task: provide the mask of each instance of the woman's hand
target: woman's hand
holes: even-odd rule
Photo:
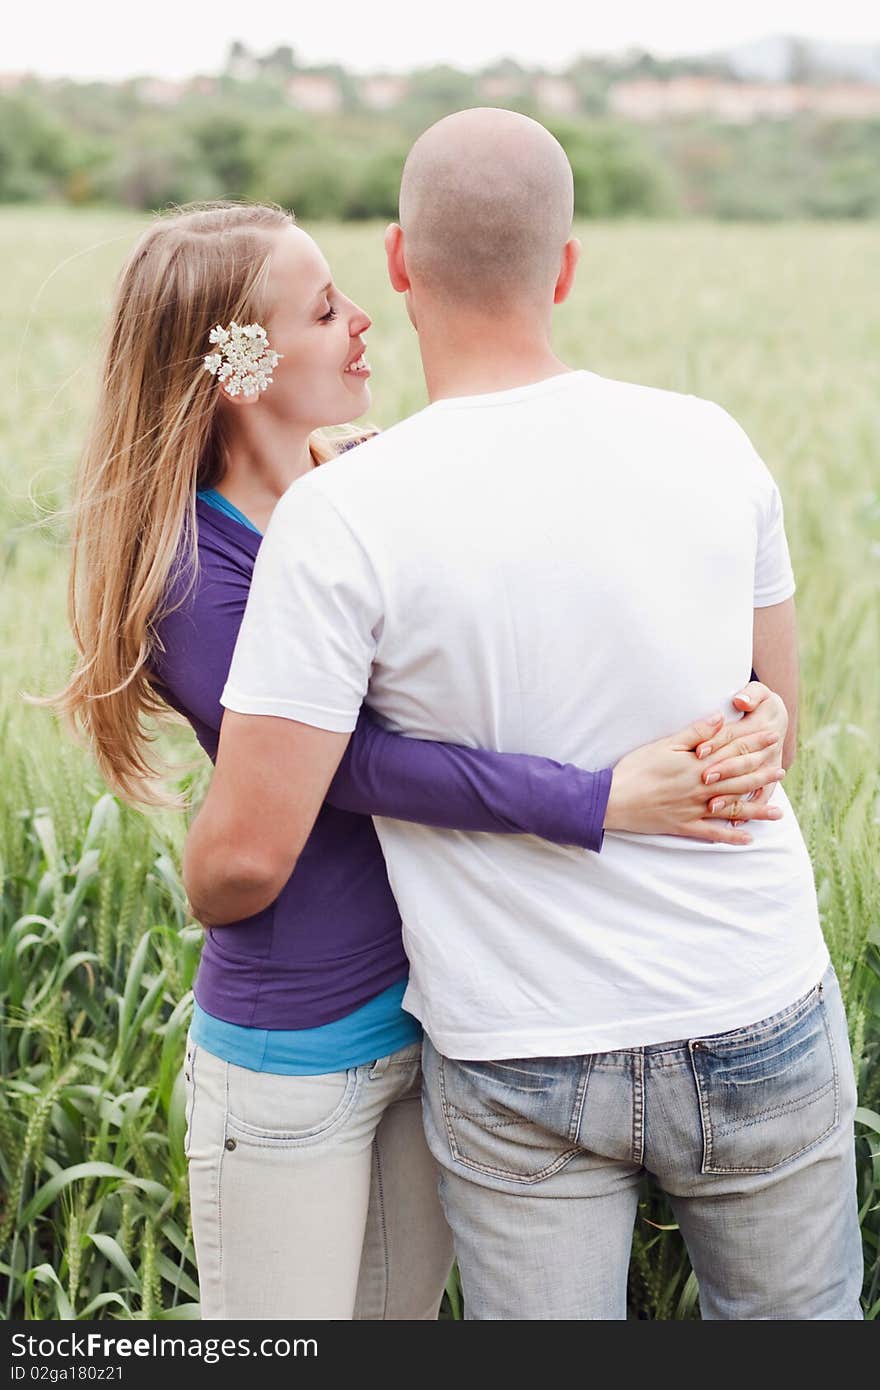
[[[767,802],[773,786],[785,776],[780,759],[788,721],[781,699],[756,681],[751,683],[732,701],[736,707],[750,711],[740,720],[726,724],[721,713],[698,721],[673,736],[648,744],[623,757],[614,770],[604,828],[634,833],[679,835],[714,843],[749,844],[753,838],[735,822],[781,819],[783,811]]]
[[[698,758],[707,762],[701,778],[706,785],[713,787],[713,796],[709,804],[710,815],[723,815],[735,825],[756,817],[743,807],[741,797],[732,795],[733,787],[726,787],[727,795],[719,795],[720,784],[751,768],[741,760],[747,750],[743,741],[753,734],[762,730],[778,732],[779,745],[768,765],[783,767],[784,745],[789,726],[789,713],[782,698],[759,681],[749,683],[733,700],[733,705],[746,712],[742,720],[724,724],[719,734],[700,745],[695,750]],[[772,793],[774,783],[747,794],[750,807],[766,803]]]

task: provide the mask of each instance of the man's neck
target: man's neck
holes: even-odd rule
[[[513,323],[498,327],[472,321],[457,322],[439,318],[419,324],[419,344],[429,399],[433,401],[455,397],[490,393],[529,385],[573,370],[554,353],[547,334],[531,325]]]

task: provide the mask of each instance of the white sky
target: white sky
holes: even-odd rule
[[[739,0],[732,6],[706,0],[620,0],[611,5],[593,0],[546,0],[520,7],[515,0],[309,0],[253,0],[248,6],[234,0],[153,0],[125,5],[105,0],[49,0],[48,4],[11,5],[0,44],[0,71],[84,78],[118,78],[144,72],[171,77],[220,70],[230,41],[238,38],[257,54],[288,42],[304,64],[334,61],[359,71],[400,70],[443,62],[474,69],[506,55],[547,68],[561,68],[581,52],[608,52],[641,45],[659,54],[698,52],[782,32],[845,41],[878,42],[880,24],[870,25],[864,0]]]

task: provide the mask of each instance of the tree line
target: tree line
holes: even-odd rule
[[[276,83],[221,77],[165,106],[148,99],[137,82],[118,85],[29,80],[0,95],[0,201],[119,206],[153,210],[171,203],[222,196],[273,201],[292,208],[303,220],[393,218],[402,163],[414,136],[434,119],[470,103],[460,85],[465,75],[439,69],[391,111],[345,110],[330,114],[307,114],[290,107]],[[575,171],[578,215],[589,217],[678,216],[761,219],[832,217],[865,218],[880,215],[880,121],[826,120],[808,116],[736,126],[698,119],[634,127],[597,112],[562,118],[547,115],[525,101],[508,103],[544,121],[563,142]]]

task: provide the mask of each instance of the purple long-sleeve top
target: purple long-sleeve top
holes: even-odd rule
[[[407,975],[398,914],[371,814],[466,831],[533,834],[553,842],[600,851],[612,769],[591,772],[540,757],[471,749],[410,738],[382,730],[365,707],[292,875],[275,901],[255,916],[207,931],[194,996],[204,1011],[228,1022],[265,1029],[312,1028],[344,1017]],[[199,575],[183,605],[160,620],[157,631],[162,646],[151,659],[152,684],[167,702],[187,718],[212,763],[216,758],[223,707],[219,703],[245,607],[261,535],[197,498]],[[174,606],[187,586],[189,574],[180,562],[173,568],[167,606]]]

